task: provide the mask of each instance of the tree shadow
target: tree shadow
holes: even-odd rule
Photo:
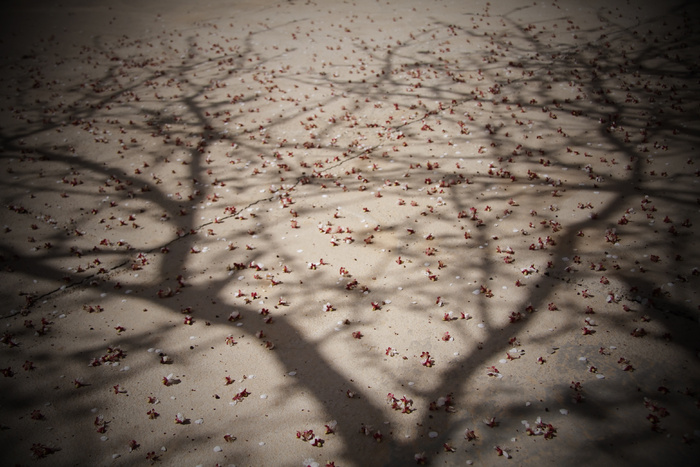
[[[430,27],[383,50],[342,30],[330,37],[366,56],[344,69],[336,64],[319,73],[283,66],[303,49],[269,41],[293,34],[295,21],[254,29],[232,50],[198,36],[152,40],[162,60],[143,58],[147,40],[122,43],[119,53],[96,37],[88,53],[102,72],[64,91],[75,99],[63,116],[38,122],[34,99],[45,98],[44,90],[19,94],[12,105],[32,122],[2,131],[2,158],[7,162],[6,223],[12,226],[2,244],[3,265],[12,294],[3,293],[14,312],[4,315],[15,338],[32,344],[4,351],[16,362],[32,357],[47,382],[105,350],[94,344],[56,358],[23,322],[60,303],[66,316],[88,313],[87,323],[101,315],[84,310],[108,297],[110,304],[136,297],[141,308],[170,317],[153,319],[159,327],[117,337],[131,358],[170,340],[179,348],[173,364],[159,367],[155,357],[128,375],[131,381],[143,380],[155,365],[159,370],[194,361],[180,331],[185,316],[229,332],[246,345],[243,355],[272,360],[287,376],[279,400],[306,394],[338,428],[335,457],[353,465],[406,465],[422,452],[435,462],[462,463],[464,454],[490,463],[496,445],[524,463],[543,459],[543,442],[557,459],[609,463],[667,457],[669,446],[656,431],[672,434],[679,463],[691,459],[696,449],[677,442],[698,418],[688,413],[698,375],[686,361],[677,368],[658,368],[678,354],[696,358],[697,300],[692,289],[697,270],[675,266],[694,263],[691,225],[681,225],[697,209],[689,171],[655,166],[654,158],[685,161],[682,149],[696,143],[697,131],[681,129],[695,100],[694,69],[680,45],[694,42],[690,26],[620,54],[609,44],[633,44],[648,24],[616,25],[603,8],[599,13],[603,29],[575,30],[586,42],[560,43],[542,29],[569,16],[526,25],[517,17],[524,9],[493,17],[487,9],[459,26],[432,19]],[[56,412],[68,423],[79,420],[119,378],[111,373],[96,375],[76,399],[74,388],[59,385],[52,398],[66,403]],[[15,416],[36,406],[51,382],[19,394],[8,384],[1,388]],[[35,438],[19,429],[2,436],[13,461],[26,461],[26,445]],[[520,420],[539,417],[558,428],[554,440],[527,436]],[[61,462],[79,464],[85,461],[79,440],[56,437]],[[415,413],[395,414],[384,397],[386,391],[405,391],[416,403]],[[648,421],[659,409],[644,402],[656,397],[689,422]],[[337,301],[338,332],[321,309],[327,295]],[[35,222],[38,248],[28,254],[18,247]],[[437,147],[445,136],[468,150],[450,154]],[[571,377],[583,381],[585,401],[575,405]],[[50,214],[61,199],[72,199],[63,216],[54,224]],[[188,346],[194,353],[226,345],[212,339]],[[72,129],[83,132],[57,145],[48,136]],[[216,426],[198,434],[196,444],[221,435]],[[522,127],[531,127],[527,141],[515,142],[511,136]],[[622,373],[618,359],[631,356],[635,371]],[[457,41],[466,41],[480,53],[455,51]],[[94,157],[95,146],[104,144],[116,153]],[[34,182],[36,165],[53,184]],[[188,446],[170,446],[168,456],[188,453]],[[256,453],[248,447],[235,448],[241,460]],[[387,355],[393,332],[400,355]],[[435,367],[425,367],[422,351],[435,357]],[[257,367],[254,362],[235,362],[241,371]],[[663,64],[644,64],[650,56],[665,57]],[[280,114],[272,109],[285,99],[290,105]],[[532,196],[533,213],[518,200]],[[251,427],[256,417],[242,410],[241,415]],[[325,327],[308,336],[314,319]],[[27,191],[46,203],[44,207],[24,196]],[[508,243],[516,252],[493,254]],[[483,421],[493,417],[500,423],[491,429]],[[393,107],[402,117],[387,118]],[[644,345],[659,353],[645,356]],[[545,363],[532,364],[540,352]],[[455,340],[440,341],[447,331]],[[470,429],[477,438],[463,440]]]

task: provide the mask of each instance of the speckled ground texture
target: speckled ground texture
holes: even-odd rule
[[[698,8],[690,2],[460,1],[145,1],[89,2],[85,1],[17,3],[3,11],[0,51],[0,281],[0,443],[4,465],[356,466],[455,465],[692,465],[700,456],[699,285],[700,138]]]

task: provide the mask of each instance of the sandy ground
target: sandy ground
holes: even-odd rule
[[[0,414],[3,465],[230,465],[245,466],[354,465],[692,465],[700,456],[699,287],[700,163],[697,159],[700,130],[697,8],[676,2],[624,2],[332,1],[128,2],[19,2],[3,14],[0,138],[2,171]]]

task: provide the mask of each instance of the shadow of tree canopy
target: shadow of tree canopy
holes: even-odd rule
[[[362,2],[362,9],[291,2],[190,23],[177,17],[155,16],[153,30],[135,38],[111,28],[71,46],[42,37],[5,60],[1,131],[3,234],[0,241],[5,309],[2,445],[8,459],[21,465],[45,454],[63,465],[128,464],[147,461],[287,465],[335,460],[340,465],[406,465],[425,458],[431,464],[491,463],[502,453],[521,463],[689,463],[698,456],[698,268],[693,239],[699,201],[695,157],[698,132],[696,6],[686,2],[631,12],[612,5],[575,11],[567,4],[480,7],[456,17],[448,5],[401,7]],[[324,447],[301,444],[297,434],[312,429]]]

